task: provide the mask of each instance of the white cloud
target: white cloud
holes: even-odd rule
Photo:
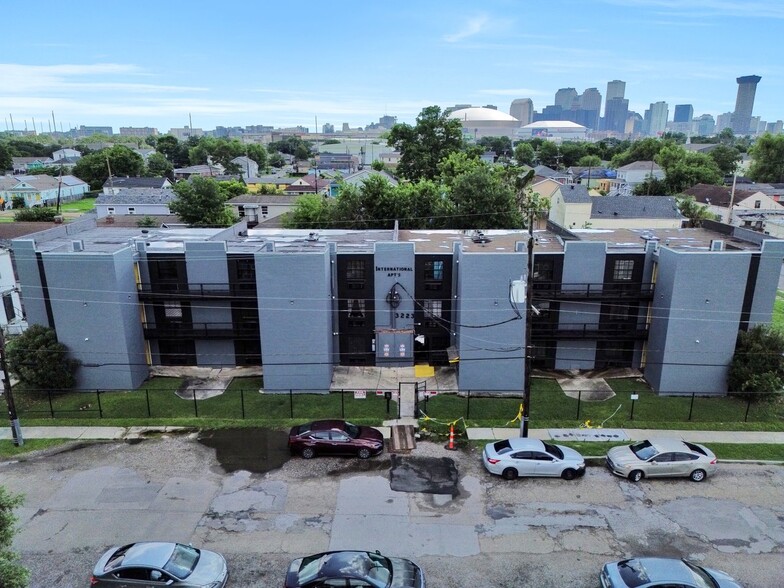
[[[487,30],[490,24],[490,18],[486,15],[478,15],[467,20],[462,28],[458,32],[450,34],[444,35],[443,39],[449,43],[454,43],[479,34]]]

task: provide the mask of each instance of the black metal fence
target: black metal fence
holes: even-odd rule
[[[56,391],[28,390],[14,392],[19,418],[84,419],[166,419],[189,418],[275,420],[313,418],[374,419],[391,419],[400,417],[399,389],[376,390],[284,391],[273,393],[250,389],[210,390],[206,389],[179,391],[157,388],[148,388],[133,391],[79,390]],[[564,422],[602,424],[607,427],[629,425],[635,422],[782,422],[784,418],[784,399],[782,395],[745,393],[725,396],[703,396],[692,393],[675,396],[658,396],[650,391],[617,395],[601,401],[591,400],[589,392],[578,392],[568,396],[561,391],[549,388],[545,390],[532,390],[530,412],[532,422]],[[498,424],[515,421],[521,414],[522,396],[520,391],[493,392],[448,390],[421,392],[418,407],[420,416],[449,421],[462,417],[468,420]]]

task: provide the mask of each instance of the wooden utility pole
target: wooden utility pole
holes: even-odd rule
[[[6,362],[5,345],[5,335],[1,327],[0,329],[0,371],[2,371],[3,389],[3,394],[5,398],[7,407],[11,430],[15,446],[23,446],[24,442],[17,414],[12,392],[9,375]]]

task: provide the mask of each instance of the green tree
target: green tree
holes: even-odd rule
[[[716,137],[716,140],[723,145],[734,146],[737,139],[732,129],[730,128],[725,128],[720,131]]]
[[[559,149],[559,153],[561,157],[561,164],[564,168],[568,168],[577,165],[579,160],[586,154],[586,142],[568,141],[561,144]]]
[[[752,392],[758,394],[757,398],[769,397],[775,395],[779,395],[784,387],[784,335],[767,325],[757,325],[746,331],[739,331],[735,351],[730,367],[728,377],[728,387],[731,392]]]
[[[58,342],[55,331],[50,328],[39,325],[31,325],[25,332],[9,340],[7,347],[7,360],[9,370],[17,376],[20,381],[30,386],[40,389],[51,390],[68,389],[73,387],[75,383],[75,372],[79,365],[79,361],[68,358],[68,350],[66,346]]]
[[[301,229],[322,228],[331,228],[334,209],[334,200],[317,194],[308,194],[296,199],[292,211],[287,214],[283,220],[283,224],[285,228]]]
[[[438,164],[451,153],[463,149],[464,145],[462,133],[462,126],[459,120],[451,118],[444,114],[438,106],[430,106],[423,109],[417,117],[415,126],[397,123],[390,129],[388,144],[401,153],[400,161],[397,170],[403,177],[413,181],[421,179],[434,179],[439,175]]]
[[[173,166],[169,160],[161,153],[151,153],[147,160],[147,166],[146,175],[150,177],[165,177],[172,178]]]
[[[116,145],[113,147],[89,154],[82,157],[77,163],[73,170],[73,175],[88,183],[91,190],[100,190],[108,178],[109,174],[108,160],[112,175],[116,177],[126,176],[131,177],[140,177],[144,170],[144,160],[140,155],[123,145]]]
[[[268,165],[268,154],[267,150],[263,145],[257,144],[250,144],[245,146],[247,156],[258,164],[260,170],[266,169]]]
[[[697,202],[693,196],[679,195],[676,199],[677,206],[682,215],[688,219],[691,227],[701,227],[704,220],[715,220],[716,215],[710,211],[708,207]]]
[[[218,182],[211,178],[194,177],[188,181],[178,182],[173,188],[177,196],[169,205],[170,210],[188,225],[198,227],[220,227],[232,225],[236,220],[231,210],[226,204],[226,195],[221,189]]]
[[[273,152],[269,154],[268,164],[272,167],[277,168],[281,168],[285,166],[285,160],[282,155],[278,152]]]
[[[14,195],[12,198],[12,208],[16,210],[17,209],[22,209],[26,208],[26,202],[24,197],[20,195]]]
[[[180,144],[179,140],[172,135],[165,135],[158,137],[156,143],[156,151],[164,155],[171,164],[176,167],[187,166],[189,162],[187,148]]]
[[[454,203],[441,185],[431,180],[422,180],[400,184],[396,189],[397,197],[404,202],[403,206],[408,212],[408,216],[400,219],[400,228],[413,229],[444,229],[452,227],[452,218],[455,212]]]
[[[665,144],[660,150],[655,160],[664,171],[666,176],[666,183],[668,187],[668,194],[677,194],[698,183],[719,184],[723,181],[723,176],[718,166],[714,160],[704,153],[688,152],[680,146],[673,144]]]
[[[29,579],[29,571],[19,562],[19,556],[12,548],[12,542],[17,530],[16,525],[18,518],[14,513],[15,509],[23,504],[23,499],[22,495],[11,495],[4,486],[0,486],[0,586],[7,588],[27,588]]]
[[[144,228],[150,228],[158,226],[158,221],[154,218],[150,216],[145,216],[136,222],[137,227]]]
[[[602,165],[602,161],[599,156],[595,155],[585,155],[578,160],[576,165],[582,167],[599,167]]]
[[[0,142],[0,173],[4,172],[7,170],[11,170],[13,165],[12,158],[12,154],[10,148],[4,142]]]
[[[784,182],[784,135],[780,134],[775,136],[769,133],[765,133],[762,137],[758,138],[754,145],[750,148],[750,153],[752,157],[752,163],[749,169],[749,174],[752,179],[757,182],[771,182],[780,183]]]
[[[521,166],[523,165],[530,166],[534,165],[536,154],[531,144],[527,142],[519,142],[514,149],[514,158],[517,164]]]
[[[707,154],[717,165],[724,176],[732,175],[735,171],[742,157],[740,153],[736,147],[725,145],[718,145],[709,152]]]
[[[560,169],[560,152],[558,147],[553,141],[543,141],[538,148],[536,152],[536,161],[540,164],[555,169]]]
[[[462,176],[479,168],[485,168],[489,165],[483,161],[474,153],[463,151],[457,151],[451,153],[441,160],[438,165],[438,178],[443,185],[451,189],[456,181]]]
[[[23,208],[14,213],[14,220],[18,222],[53,222],[57,215],[57,211],[54,207],[50,207],[41,207]]]
[[[644,180],[636,186],[633,191],[634,195],[669,195],[671,192],[666,180],[661,179],[648,175],[645,180]]]
[[[493,151],[497,157],[507,156],[508,157],[513,154],[512,143],[509,137],[503,136],[498,137],[482,137],[477,143],[486,150]]]
[[[618,168],[633,162],[640,161],[653,161],[664,145],[669,144],[659,139],[650,137],[631,143],[625,151],[619,153],[612,157],[611,162],[611,167]]]
[[[489,229],[517,227],[522,226],[522,217],[517,206],[514,189],[508,182],[504,181],[500,173],[494,171],[487,166],[481,166],[456,177],[450,194],[456,211],[451,223],[453,229]]]
[[[247,194],[248,192],[246,184],[242,181],[238,180],[232,180],[230,181],[219,181],[218,184],[219,189],[227,200],[236,196]]]

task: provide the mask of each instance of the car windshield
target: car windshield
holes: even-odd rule
[[[560,448],[552,444],[544,443],[544,446],[547,453],[559,459],[563,459],[564,455]]]
[[[629,446],[632,452],[642,461],[646,461],[658,454],[658,452],[649,441],[645,440]]]
[[[700,567],[685,561],[683,562],[688,568],[691,573],[693,579],[696,586],[700,588],[717,588],[718,585],[711,576]]]
[[[378,585],[385,586],[391,583],[392,573],[391,563],[389,559],[379,554],[369,553],[369,558],[372,566],[367,571],[367,577]]]
[[[177,544],[171,556],[163,569],[172,575],[180,579],[184,579],[191,574],[199,559],[199,550],[187,545]]]
[[[350,437],[355,439],[359,437],[360,433],[360,427],[349,422],[345,422],[345,431]]]
[[[298,573],[299,584],[304,585],[308,584],[316,578],[320,569],[322,556],[320,555],[311,556],[303,558]]]
[[[496,442],[493,447],[497,455],[502,455],[511,451],[511,445],[508,439]]]
[[[618,570],[624,582],[624,584],[630,588],[635,588],[650,582],[647,572],[640,562],[637,560],[629,560],[618,562]]]

